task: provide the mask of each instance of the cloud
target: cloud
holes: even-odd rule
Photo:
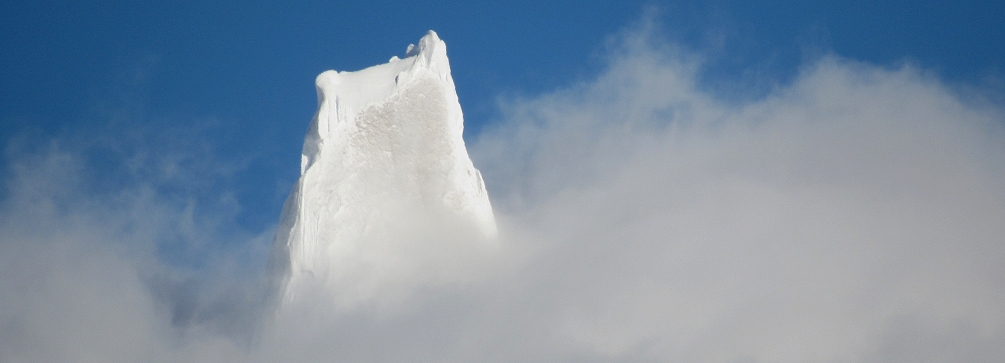
[[[473,151],[498,205],[521,232],[540,237],[529,247],[538,250],[526,268],[529,295],[549,295],[552,339],[607,358],[646,357],[661,361],[912,361],[917,352],[891,350],[889,344],[924,346],[929,355],[955,361],[999,360],[1005,350],[987,348],[1004,342],[1003,319],[1005,256],[1005,194],[1001,189],[1005,157],[1002,110],[962,99],[937,80],[912,66],[886,69],[829,55],[807,66],[796,80],[758,101],[729,104],[702,90],[696,80],[700,65],[668,48],[649,47],[650,37],[629,34],[607,72],[595,80],[547,95],[507,103],[507,121],[481,137]]]
[[[251,233],[235,233],[225,228],[233,207],[225,197],[210,198],[206,187],[184,181],[185,175],[161,172],[170,164],[201,175],[201,183],[219,177],[213,172],[184,161],[185,145],[170,148],[147,137],[128,141],[134,125],[118,131],[59,137],[38,146],[16,141],[7,148],[8,167],[4,182],[6,198],[0,204],[0,292],[0,362],[38,361],[188,361],[188,351],[209,345],[233,348],[247,337],[243,331],[254,325],[255,294],[260,293],[254,273],[263,267],[237,265],[255,254],[255,245],[269,246]],[[221,252],[219,245],[236,240],[245,244]],[[178,189],[189,191],[179,198]]]
[[[237,206],[222,202],[200,209],[218,190],[176,179],[214,168],[200,163],[175,163],[171,173],[139,172],[130,184],[97,193],[91,186],[95,166],[74,147],[8,153],[13,165],[0,215],[0,361],[480,361],[847,362],[998,361],[1005,359],[1005,195],[1005,115],[1000,107],[965,98],[915,66],[884,68],[829,55],[806,65],[796,79],[755,100],[726,101],[702,87],[700,57],[658,41],[647,31],[623,33],[610,50],[609,68],[597,77],[547,94],[503,102],[503,119],[468,146],[487,183],[501,226],[500,250],[477,276],[443,280],[460,283],[423,285],[421,278],[399,302],[336,311],[322,304],[284,318],[256,320],[262,310],[262,259],[248,258],[269,237],[246,231],[233,238],[227,220]],[[421,253],[410,264],[418,266],[456,256]],[[196,267],[177,262],[205,253],[211,255]],[[192,160],[175,154],[162,160]]]

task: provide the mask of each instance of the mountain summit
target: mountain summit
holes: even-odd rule
[[[401,286],[404,282],[429,283],[421,280],[449,280],[450,256],[436,255],[456,244],[487,245],[496,235],[495,220],[481,175],[471,162],[462,137],[463,118],[450,71],[445,43],[431,30],[416,45],[409,45],[405,58],[392,57],[388,63],[353,72],[327,70],[316,78],[318,108],[305,138],[301,162],[301,175],[285,203],[275,241],[274,264],[283,271],[282,305],[287,305],[306,295],[321,293],[342,305],[351,305],[383,293],[385,286]]]

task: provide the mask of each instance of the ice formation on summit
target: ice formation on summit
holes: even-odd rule
[[[478,244],[493,238],[496,232],[495,220],[481,175],[469,158],[462,138],[463,118],[450,71],[445,45],[432,30],[416,46],[410,45],[403,60],[393,56],[388,63],[353,72],[326,71],[317,76],[318,108],[305,138],[301,163],[301,175],[285,203],[276,236],[274,260],[283,271],[282,298],[284,306],[302,295],[322,290],[341,296],[343,305],[365,298],[382,284],[412,278],[422,267],[409,271],[410,256],[425,248],[438,248],[436,240],[445,238],[464,239],[466,243]]]

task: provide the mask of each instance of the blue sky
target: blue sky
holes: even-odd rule
[[[398,3],[393,1],[272,3],[180,1],[24,2],[0,3],[0,361],[348,361],[467,361],[896,362],[1005,360],[1005,190],[1005,5],[995,1],[774,1],[626,1]],[[468,152],[485,180],[500,229],[499,250],[434,248],[419,254],[394,244],[378,245],[401,262],[393,272],[374,268],[372,256],[343,256],[353,277],[346,296],[355,306],[320,304],[321,314],[294,314],[266,329],[267,259],[283,202],[298,177],[302,139],[317,105],[313,79],[326,69],[357,70],[399,56],[431,28],[445,41],[465,121]]]
[[[805,60],[828,53],[885,66],[915,63],[947,81],[1001,91],[1005,69],[1005,27],[1000,21],[1004,6],[995,1],[847,2],[642,1],[397,3],[388,1],[270,3],[246,2],[5,2],[0,21],[2,64],[0,68],[0,136],[5,144],[13,135],[31,132],[38,138],[105,127],[116,114],[137,126],[191,125],[213,119],[213,131],[203,134],[220,158],[249,158],[235,187],[242,203],[251,206],[242,217],[246,224],[262,225],[275,218],[282,198],[274,191],[293,182],[301,138],[315,106],[313,78],[325,69],[354,70],[385,61],[432,28],[449,44],[454,77],[466,116],[468,138],[498,119],[497,98],[540,94],[590,78],[604,68],[604,43],[613,35],[649,16],[660,27],[659,34],[673,43],[697,51],[706,61],[704,86],[728,98],[757,98],[793,77]]]

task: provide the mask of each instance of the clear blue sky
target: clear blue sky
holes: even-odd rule
[[[138,128],[153,134],[176,127],[202,128],[201,136],[216,157],[241,164],[234,173],[217,187],[233,190],[244,209],[238,219],[249,229],[264,228],[277,218],[285,188],[295,181],[303,133],[316,106],[313,78],[326,69],[354,70],[386,61],[433,28],[447,44],[460,100],[465,112],[469,139],[497,117],[496,98],[547,92],[589,77],[603,68],[602,49],[605,39],[651,14],[666,39],[706,55],[705,86],[724,97],[756,98],[778,82],[791,78],[805,59],[828,52],[859,61],[893,66],[912,61],[950,83],[1002,91],[1005,75],[1005,6],[1000,1],[772,1],[618,1],[566,1],[442,2],[429,5],[388,1],[335,2],[113,1],[17,1],[0,3],[0,144],[6,145],[15,137],[43,140],[60,135],[86,135],[120,127]],[[115,185],[114,165],[104,181]]]

